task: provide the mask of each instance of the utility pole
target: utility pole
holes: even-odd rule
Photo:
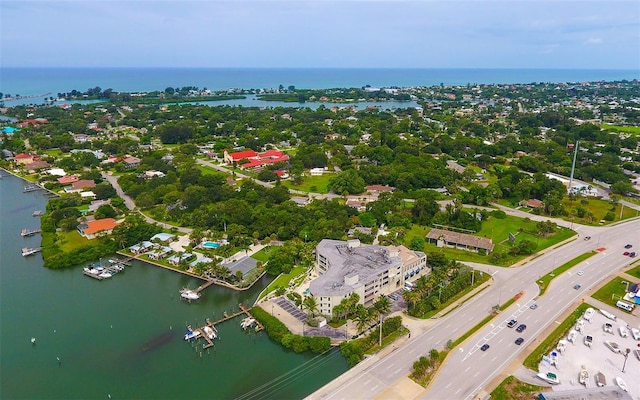
[[[568,190],[570,195],[572,192],[572,183],[574,175],[575,165],[577,156],[577,152],[579,147],[579,142],[577,139],[575,146],[575,148],[573,160],[570,177]]]
[[[379,317],[379,347],[381,347],[382,343],[382,319],[383,317],[382,312]],[[626,363],[626,358],[625,361]]]

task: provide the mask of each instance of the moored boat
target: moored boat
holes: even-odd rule
[[[180,292],[182,298],[186,299],[187,300],[196,300],[200,298],[200,294],[197,292],[193,290],[187,288],[183,288]]]
[[[216,334],[212,328],[208,326],[206,326],[203,328],[205,333],[209,339],[214,339],[217,337]]]
[[[188,340],[199,337],[201,334],[202,333],[198,330],[194,331],[192,330],[188,330],[184,337],[184,340]]]

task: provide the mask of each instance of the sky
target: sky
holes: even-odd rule
[[[553,0],[462,1],[456,0],[296,0],[292,1],[272,0],[193,1],[173,0],[43,0],[0,0],[0,67],[236,67],[437,68],[505,68],[640,69],[640,0]]]

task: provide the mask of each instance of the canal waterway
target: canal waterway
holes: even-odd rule
[[[4,177],[0,181],[0,369],[0,398],[5,399],[270,399],[297,399],[306,396],[345,371],[347,367],[343,358],[335,349],[324,355],[296,354],[272,342],[264,332],[241,331],[239,317],[218,326],[220,337],[214,348],[202,350],[183,340],[186,325],[201,326],[207,317],[213,321],[238,310],[238,303],[252,305],[260,290],[269,282],[265,279],[249,291],[239,292],[214,286],[207,288],[199,301],[190,303],[180,300],[178,291],[184,286],[197,287],[201,281],[136,261],[123,272],[101,282],[82,275],[83,265],[64,270],[50,270],[43,267],[41,256],[21,257],[21,247],[39,247],[40,235],[24,238],[20,236],[21,228],[39,228],[39,218],[32,216],[33,211],[45,209],[47,199],[43,191],[21,193],[25,182],[0,170]]]

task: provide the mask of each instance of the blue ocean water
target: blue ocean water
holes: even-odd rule
[[[397,87],[420,86],[510,83],[607,81],[640,79],[640,70],[607,70],[541,69],[389,69],[371,68],[365,69],[289,68],[32,68],[0,67],[0,91],[6,95],[37,96],[47,93],[51,96],[74,90],[85,91],[90,88],[98,87],[123,92],[163,90],[168,87],[195,86],[202,89],[221,90],[232,88],[252,89],[286,87],[292,85],[298,88],[312,89],[372,86],[379,87]]]

